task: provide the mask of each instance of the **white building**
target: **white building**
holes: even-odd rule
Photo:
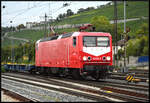
[[[33,23],[31,22],[26,22],[26,28],[29,29],[33,26]]]
[[[31,29],[31,27],[32,27],[39,24],[40,23],[32,22],[26,22],[26,27],[27,29]]]

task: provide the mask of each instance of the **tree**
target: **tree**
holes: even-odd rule
[[[136,41],[130,40],[129,40],[126,48],[127,54],[127,56],[136,56],[136,50],[135,45]]]
[[[137,37],[140,37],[144,35],[148,35],[149,34],[149,30],[148,25],[147,23],[143,23],[141,26],[141,28],[136,31]]]
[[[63,18],[64,18],[68,15],[66,13],[63,13]]]
[[[7,62],[12,60],[10,60],[11,56],[11,47],[10,46],[2,48],[1,57],[1,61],[3,62]]]
[[[74,14],[71,9],[68,9],[67,12],[67,14],[65,15],[70,16]]]
[[[81,9],[78,9],[77,13],[80,13],[84,11],[84,8],[79,8]]]
[[[96,8],[93,7],[89,7],[84,10],[88,11]]]
[[[17,26],[17,28],[20,32],[20,29],[22,29],[26,27],[22,24],[21,24]]]
[[[96,31],[103,32],[108,32],[108,29],[110,32],[111,25],[108,19],[106,18],[108,17],[102,16],[98,16],[100,17],[96,17],[92,18],[91,23],[92,24],[96,27]]]
[[[148,55],[148,40],[147,36],[141,36],[143,37],[139,38],[132,39],[128,41],[127,50],[127,55],[130,56],[139,56]]]
[[[63,17],[62,13],[61,15],[60,13],[58,16],[59,19],[62,19]]]
[[[149,50],[147,46],[145,46],[143,50],[143,51],[142,55],[145,56],[149,55]]]
[[[60,20],[58,16],[56,19],[56,23],[57,22]]]
[[[144,56],[149,55],[149,48],[148,50],[149,46],[149,40],[148,36],[144,36],[140,39],[142,39],[141,42],[141,46],[143,47],[141,51],[142,51],[141,55]]]
[[[92,25],[96,27],[96,31],[99,32],[107,32],[111,34],[112,36],[112,38],[113,42],[112,40],[113,44],[115,40],[115,36],[114,33],[115,35],[114,30],[114,26],[115,28],[114,24],[110,24],[110,23],[107,17],[103,16],[96,16],[91,19],[91,24],[94,24]],[[117,27],[117,41],[120,40],[122,31],[120,27]]]

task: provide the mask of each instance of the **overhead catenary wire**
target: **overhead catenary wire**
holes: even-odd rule
[[[29,7],[27,7],[27,8],[14,11],[10,12],[11,13],[5,13],[1,15],[6,15],[15,14],[24,10],[29,9]],[[34,6],[41,4],[39,3],[35,5]]]
[[[25,9],[22,9],[11,13],[20,12],[12,18],[11,18],[7,21],[1,24],[7,24],[11,21],[14,21],[14,19],[20,16],[30,10],[34,8],[41,7],[43,7],[44,4],[45,7],[47,3],[43,4],[39,5],[35,5],[29,8]],[[61,7],[55,10],[56,9],[51,10],[54,12],[51,12],[52,14],[57,12],[59,10],[65,7],[63,6],[61,6]],[[70,6],[71,2],[70,2],[68,6]],[[38,4],[39,4],[39,3],[38,2]],[[53,4],[53,3],[52,2],[52,4]]]
[[[21,12],[16,15],[12,18],[5,22],[6,23],[10,23],[8,22],[12,21],[17,17],[30,10],[37,7],[41,7],[45,5],[46,4],[43,4],[41,5],[36,6],[38,5],[34,6],[33,6],[27,9],[25,9]]]

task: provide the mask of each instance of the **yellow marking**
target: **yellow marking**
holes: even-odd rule
[[[106,93],[112,93],[112,91],[106,91]]]
[[[126,79],[127,81],[130,77],[130,74]]]
[[[129,80],[130,82],[132,80],[133,76],[131,76]]]
[[[13,64],[9,62],[8,62],[7,64]]]

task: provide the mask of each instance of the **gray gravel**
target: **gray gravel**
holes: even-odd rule
[[[3,90],[1,90],[1,102],[21,102],[21,101],[14,98],[6,94],[5,94]]]
[[[88,99],[81,97],[75,96],[60,92],[46,89],[31,85],[30,85],[23,83],[10,80],[9,80],[2,78],[1,81],[2,79],[2,84],[1,84],[3,88],[8,89],[11,91],[18,93],[28,98],[37,100],[41,102],[85,102],[83,101],[88,102],[96,102],[96,101]]]

